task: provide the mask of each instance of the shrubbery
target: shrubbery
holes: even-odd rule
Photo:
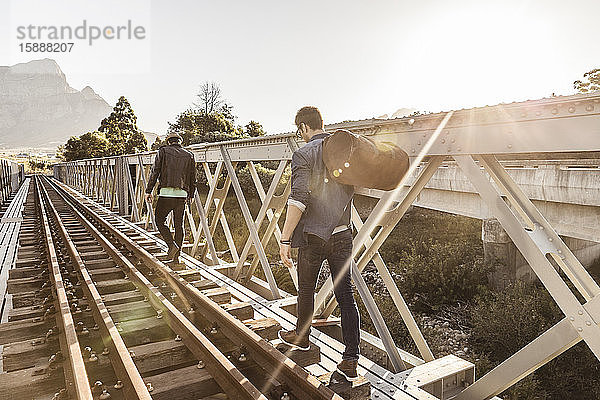
[[[459,300],[469,300],[482,291],[486,283],[488,269],[483,263],[481,257],[469,242],[460,240],[444,243],[429,240],[411,243],[408,251],[403,251],[396,267],[398,287],[405,296],[413,299],[415,306],[419,309],[437,309],[441,306],[454,303]]]
[[[472,345],[474,350],[485,355],[493,365],[499,364],[558,322],[563,316],[554,301],[544,288],[535,285],[518,282],[502,291],[478,298],[471,311],[472,333]],[[505,393],[512,399],[596,399],[600,398],[600,366],[594,355],[584,343],[580,343],[534,373],[532,377],[521,382]],[[485,369],[479,367],[478,376],[484,374],[492,365]],[[540,398],[540,393],[545,394]]]

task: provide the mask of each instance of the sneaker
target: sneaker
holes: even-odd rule
[[[347,380],[351,382],[357,380],[359,376],[358,375],[357,370],[358,360],[342,360],[337,366],[337,372],[344,376]]]
[[[167,254],[167,258],[168,260],[172,260],[176,262],[178,262],[180,251],[179,247],[175,244],[173,244],[171,248],[170,246]]]
[[[298,349],[302,351],[306,351],[310,350],[310,343],[308,337],[301,337],[297,336],[295,330],[288,331],[283,329],[278,332],[278,336],[281,341],[287,345],[294,349]]]

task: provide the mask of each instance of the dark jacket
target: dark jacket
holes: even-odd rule
[[[185,149],[179,144],[172,144],[160,147],[155,158],[152,170],[146,189],[146,193],[152,193],[152,192],[158,178],[159,181],[159,189],[165,187],[173,187],[185,190],[189,199],[193,199],[196,186],[195,161],[193,153]]]
[[[305,243],[304,233],[317,234],[323,241],[328,241],[333,231],[337,226],[350,224],[351,201],[354,191],[354,186],[340,184],[331,179],[324,164],[322,154],[322,146],[323,140],[329,134],[321,133],[313,136],[307,144],[293,153],[292,160],[291,192],[288,203],[296,206],[303,210],[303,214],[292,236],[292,247],[302,247]]]

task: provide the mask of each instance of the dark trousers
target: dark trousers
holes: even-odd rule
[[[158,230],[170,249],[174,242],[181,249],[182,246],[184,233],[183,228],[183,218],[186,198],[172,197],[165,197],[159,196],[158,199],[155,212],[155,219]],[[165,224],[167,216],[173,210],[173,222],[175,230],[175,236],[174,240],[169,228]]]
[[[297,313],[298,317],[296,331],[298,335],[308,334],[314,311],[314,293],[321,265],[324,259],[328,260],[329,266],[334,284],[334,293],[341,311],[341,320],[343,340],[345,347],[343,359],[348,360],[358,360],[359,350],[359,313],[354,299],[350,271],[350,260],[352,249],[352,233],[350,229],[334,235],[326,242],[317,236],[308,234],[306,244],[299,248],[298,263],[298,284]]]

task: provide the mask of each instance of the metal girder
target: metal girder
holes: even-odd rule
[[[402,359],[390,333],[386,323],[369,290],[365,282],[352,257],[349,259],[351,276],[368,313],[372,320],[380,339],[381,339],[386,350],[395,372],[400,372],[406,370],[407,366]]]
[[[273,196],[269,202],[269,206],[273,208],[268,210],[273,212],[273,216],[269,221],[261,240],[264,246],[266,246],[274,234],[277,236],[277,230],[279,229],[278,222],[287,203],[287,199],[291,191],[291,180],[289,180],[282,194],[281,195]],[[258,265],[259,259],[254,257],[246,274],[246,275],[242,280],[246,282],[250,280],[255,270]],[[295,286],[298,290],[298,284],[297,269],[295,265],[287,269]]]
[[[254,162],[250,161],[247,164],[249,168],[250,173],[256,188],[261,202],[265,202],[266,195],[255,166]],[[280,239],[281,233],[279,226],[276,226],[274,231],[274,235],[278,241]],[[273,208],[268,208],[266,215],[270,222],[274,215]]]
[[[405,324],[423,359],[425,362],[433,361],[435,358],[415,320],[406,303],[395,282],[378,251],[373,258],[373,262],[389,293],[391,298],[399,312],[402,319]],[[359,214],[353,206],[352,213],[352,220],[355,227],[360,230],[363,224]],[[366,243],[367,246],[372,246],[372,239],[368,237]]]
[[[505,170],[498,162],[494,156],[483,156],[477,157],[479,162],[491,176],[508,199],[512,208],[517,210],[521,216],[525,219],[528,226],[527,232],[543,252],[552,256],[581,294],[588,301],[600,293],[600,287],[594,280],[540,212],[512,179]]]
[[[224,160],[224,164],[227,170],[228,175],[231,180],[237,198],[251,238],[261,264],[272,294],[274,299],[281,298],[278,287],[270,267],[270,265],[259,237],[256,225],[255,225],[249,209],[242,189],[226,149],[223,146],[221,149]]]
[[[223,162],[217,163],[214,175],[211,172],[208,163],[202,163],[209,186],[209,191],[204,208],[208,216],[213,201],[215,205],[215,212],[211,221],[210,228],[210,236],[213,238],[219,222],[220,222],[227,241],[231,256],[235,262],[240,259],[223,210],[231,182],[231,179],[228,175],[222,188],[217,188],[219,178],[223,167]],[[199,237],[192,249],[192,256],[196,254],[199,241]],[[205,258],[207,251],[206,247],[204,247],[201,254],[201,258]]]
[[[128,193],[131,199],[131,217],[133,222],[139,221],[140,219],[135,189],[134,188],[130,171],[129,163],[123,163],[124,172]]]
[[[483,400],[489,399],[499,394],[531,373],[573,346],[581,340],[576,330],[570,322],[565,318],[506,360],[486,374],[453,398],[455,400]]]
[[[194,196],[194,201],[199,217],[199,227],[197,231],[197,237],[195,238],[194,245],[195,246],[200,237],[200,227],[205,235],[206,240],[211,256],[212,265],[219,265],[220,263],[219,259],[217,255],[213,240],[213,237],[210,232],[210,228],[208,225],[206,214],[200,198],[198,193],[196,192]]]
[[[138,164],[140,171],[141,182],[142,182],[144,188],[148,187],[147,186],[146,168],[145,167],[142,160],[142,157],[138,155]],[[144,199],[153,229],[156,229],[156,224],[155,219],[152,202],[146,200],[144,195]],[[145,190],[142,192],[145,193]]]
[[[600,144],[597,139],[600,122],[600,93],[581,94],[455,111],[440,139],[424,155],[502,154],[504,158],[526,154],[570,153],[575,156],[600,151]],[[332,124],[325,126],[326,130],[348,129],[354,132],[372,135],[375,140],[392,141],[408,151],[410,156],[417,156],[447,113],[434,113],[393,119],[373,119]],[[286,141],[295,136],[291,133],[213,143],[205,143],[188,147],[194,154],[197,162],[223,162],[220,146],[227,147],[232,162],[291,159],[292,150]],[[137,162],[136,155],[123,156],[129,164]],[[151,156],[154,152],[140,153],[144,157]],[[70,163],[83,164],[88,160],[80,160]],[[599,155],[588,154],[594,159]]]
[[[568,318],[595,355],[600,361],[600,328],[588,312],[580,303],[546,257],[547,249],[541,247],[539,241],[534,240],[532,234],[523,227],[521,223],[489,181],[471,156],[454,156],[463,171],[470,179],[486,202],[492,213],[497,219],[548,291],[562,311]],[[543,234],[548,235],[546,239],[551,239],[556,233],[551,228]],[[540,221],[533,219],[533,223],[538,225]]]
[[[271,211],[270,204],[282,175],[287,164],[287,161],[281,160],[275,174],[266,195],[261,199],[263,202],[256,218],[254,222],[257,232],[267,214],[267,210]],[[247,239],[234,272],[234,279],[238,279],[242,271],[242,268],[249,254],[251,249],[254,245],[252,241],[252,235]],[[259,187],[262,188],[262,185],[260,179],[254,184],[259,192]],[[268,243],[265,241],[260,243],[263,247]],[[254,166],[251,161],[252,169],[256,174]]]

